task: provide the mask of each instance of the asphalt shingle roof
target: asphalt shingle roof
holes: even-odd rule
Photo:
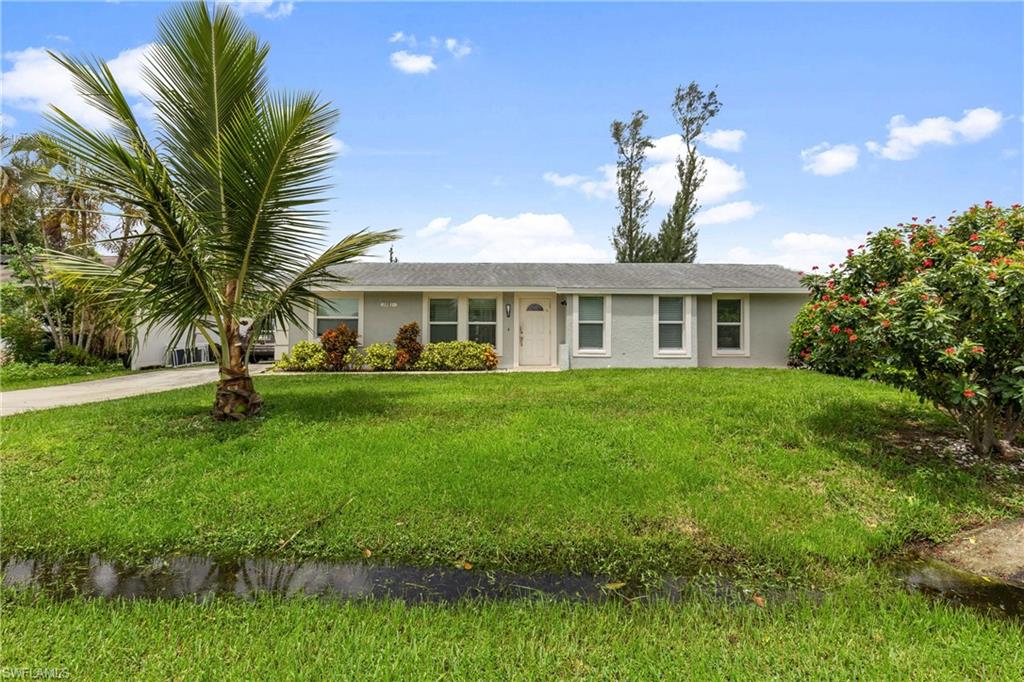
[[[538,287],[559,289],[630,290],[758,290],[771,289],[790,290],[802,288],[797,272],[775,265],[646,263],[642,264],[608,263],[587,264],[577,263],[380,263],[358,262],[333,267],[332,271],[349,279],[348,287],[448,287],[515,288]]]

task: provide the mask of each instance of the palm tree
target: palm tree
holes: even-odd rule
[[[195,330],[202,334],[215,352],[221,373],[212,414],[217,419],[243,419],[259,411],[263,403],[249,376],[247,342],[242,333],[242,320],[251,320],[252,330],[270,323],[306,325],[303,314],[320,300],[314,289],[343,280],[328,269],[363,255],[372,247],[397,238],[396,231],[354,233],[312,258],[324,235],[323,211],[318,209],[333,156],[330,139],[337,112],[314,93],[276,94],[268,93],[265,61],[269,50],[224,4],[212,9],[204,2],[176,6],[160,20],[157,41],[142,74],[153,92],[155,144],[150,142],[105,62],[51,55],[70,71],[79,93],[109,117],[111,132],[91,131],[57,108],[49,117],[61,147],[85,165],[82,183],[143,219],[145,228],[119,265],[111,269],[70,255],[58,258],[60,277],[90,286],[107,297],[116,290],[121,304],[137,311],[142,327],[164,322],[174,329],[174,343]]]

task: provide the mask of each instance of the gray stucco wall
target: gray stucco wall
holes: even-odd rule
[[[808,299],[805,294],[750,294],[749,299],[749,332],[750,350],[749,357],[712,357],[712,296],[697,296],[698,360],[700,366],[717,367],[784,367],[787,363],[787,351],[790,339],[790,326],[801,305]]]
[[[515,346],[518,342],[517,330],[514,325],[513,317],[506,317],[505,312],[505,305],[515,306],[515,292],[503,292],[503,301],[499,302],[498,318],[502,326],[502,354],[499,358],[499,368],[512,367],[514,362],[514,352]]]
[[[569,365],[573,368],[630,367],[692,367],[697,365],[696,356],[686,357],[659,357],[654,355],[654,297],[650,295],[613,295],[611,302],[610,357],[571,356]],[[565,319],[570,319],[573,300],[570,296],[566,309]],[[567,339],[568,350],[571,355],[572,336]]]
[[[418,322],[422,331],[423,323],[422,295],[417,292],[406,293],[380,292],[366,292],[363,301],[363,315],[361,335],[361,342],[364,346],[374,343],[392,343],[400,327],[410,322]],[[396,308],[390,305],[396,303]]]

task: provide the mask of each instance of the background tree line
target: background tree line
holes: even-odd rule
[[[690,263],[696,259],[698,233],[694,218],[700,208],[696,194],[706,178],[705,162],[697,150],[697,144],[707,123],[720,111],[721,105],[714,89],[704,93],[695,81],[685,87],[677,86],[671,107],[674,119],[679,126],[683,149],[676,162],[680,187],[656,236],[647,231],[647,221],[654,199],[643,178],[647,149],[653,147],[652,139],[642,131],[648,118],[642,110],[635,111],[628,123],[617,120],[613,121],[610,130],[617,154],[616,172],[619,220],[612,237],[617,262],[671,262]]]
[[[82,165],[42,133],[0,138],[3,161],[0,165],[0,253],[8,280],[0,288],[0,331],[5,359],[26,363],[48,360],[58,363],[91,364],[100,360],[127,359],[132,346],[132,321],[82,287],[62,283],[52,275],[47,254],[57,251],[101,261],[100,243],[107,243],[108,261],[121,261],[130,247],[132,235],[139,229],[139,219],[111,204],[108,198],[84,188],[81,181]]]

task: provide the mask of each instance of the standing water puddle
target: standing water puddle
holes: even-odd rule
[[[609,600],[678,600],[698,595],[737,604],[774,602],[803,597],[820,603],[823,592],[779,589],[755,591],[725,580],[700,577],[669,578],[652,587],[631,586],[602,576],[566,574],[518,574],[501,571],[466,570],[462,568],[398,566],[384,564],[308,562],[294,563],[265,559],[219,562],[210,558],[185,556],[154,560],[141,566],[105,561],[93,555],[88,561],[50,562],[34,559],[8,559],[3,565],[3,588],[37,589],[59,599],[76,597],[140,599],[193,599],[201,601],[225,594],[250,599],[263,595],[292,597],[301,595],[340,599],[398,599],[408,602],[448,602],[476,598],[492,599],[551,598],[590,602]],[[1024,617],[1024,588],[980,578],[934,560],[914,559],[891,563],[896,578],[909,589],[943,601],[1018,618]]]
[[[665,579],[660,585],[643,588],[596,575],[539,573],[528,574],[460,568],[400,566],[383,564],[308,562],[294,563],[265,559],[220,562],[204,557],[183,556],[154,560],[141,566],[105,561],[93,555],[87,562],[50,562],[34,559],[8,559],[3,565],[3,588],[39,589],[59,599],[81,596],[97,598],[155,599],[191,598],[201,600],[224,594],[249,599],[262,595],[291,596],[305,595],[339,599],[398,599],[409,602],[448,602],[477,598],[489,599],[550,598],[583,601],[658,599],[676,600],[698,593],[738,603],[801,596],[820,598],[820,594],[781,590],[755,592],[727,581],[702,577]]]

